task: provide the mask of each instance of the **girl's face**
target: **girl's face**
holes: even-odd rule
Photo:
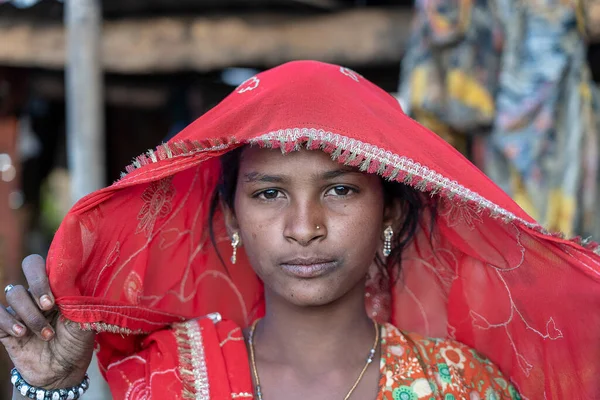
[[[284,155],[279,150],[248,148],[242,152],[234,205],[235,215],[228,211],[229,229],[240,233],[245,251],[253,268],[271,293],[299,306],[325,305],[342,297],[358,284],[364,285],[364,279],[382,242],[382,234],[384,227],[384,200],[383,187],[379,177],[340,165],[323,152],[303,150]]]

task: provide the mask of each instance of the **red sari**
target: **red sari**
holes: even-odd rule
[[[60,310],[66,318],[98,332],[98,359],[116,398],[179,398],[212,399],[251,398],[252,387],[241,330],[264,313],[262,286],[241,251],[236,265],[223,266],[207,233],[208,206],[219,175],[219,155],[246,144],[292,151],[301,147],[328,152],[337,161],[417,188],[438,212],[433,225],[430,212],[423,216],[417,235],[403,256],[401,278],[392,285],[373,280],[368,283],[367,312],[378,320],[429,337],[451,338],[477,350],[495,363],[525,399],[588,399],[600,397],[597,379],[600,374],[600,260],[597,243],[576,238],[569,240],[544,230],[483,174],[444,141],[406,116],[395,99],[348,68],[315,62],[293,62],[257,75],[241,85],[225,100],[165,144],[136,158],[120,181],[81,200],[69,213],[56,235],[48,259],[48,273]],[[226,260],[231,251],[221,215],[215,217],[219,250]],[[217,311],[225,321],[215,324],[208,318],[186,322]]]

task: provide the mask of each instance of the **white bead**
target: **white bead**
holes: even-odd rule
[[[220,313],[216,312],[208,314],[207,313],[207,317],[212,320],[212,322],[216,324],[222,321],[222,317]]]
[[[45,391],[43,390],[38,390],[36,393],[36,399],[41,400],[43,400],[45,395]]]
[[[80,397],[85,393],[84,389],[80,387],[78,390],[79,392]]]
[[[52,400],[59,400],[60,398],[60,396],[58,392],[54,392],[52,396]]]
[[[30,387],[27,385],[25,384],[21,387],[20,392],[22,396],[26,396],[28,392]]]
[[[71,390],[69,390],[67,398],[67,400],[74,400],[75,398],[75,393]]]
[[[15,385],[18,379],[19,378],[15,375],[14,374],[11,378],[11,382],[14,386]]]

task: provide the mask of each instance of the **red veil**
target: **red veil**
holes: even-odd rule
[[[401,278],[392,286],[372,286],[368,312],[405,330],[440,337],[449,336],[478,350],[496,363],[524,397],[531,399],[600,399],[600,260],[595,243],[576,238],[569,240],[547,232],[523,212],[507,195],[449,145],[405,115],[394,98],[348,68],[315,62],[293,62],[260,74],[244,82],[231,95],[168,142],[136,158],[120,181],[81,200],[69,213],[57,233],[48,258],[49,278],[63,316],[98,332],[98,358],[115,392],[127,398],[142,398],[144,393],[161,399],[166,390],[182,390],[184,397],[220,399],[220,381],[211,381],[210,391],[198,387],[198,379],[213,379],[216,369],[211,366],[211,347],[181,347],[196,341],[199,328],[205,340],[230,340],[237,324],[244,328],[263,312],[262,287],[242,253],[237,265],[222,265],[211,242],[207,222],[210,199],[219,175],[219,155],[245,144],[281,149],[284,154],[302,147],[325,151],[338,161],[420,189],[438,210],[433,230],[426,214],[418,234],[403,257]],[[183,321],[216,312],[226,319],[225,328],[210,328],[206,319],[194,328],[181,329]],[[241,391],[251,389],[245,359],[237,370],[221,365]],[[231,249],[219,214],[215,219],[220,253],[228,261]],[[199,369],[203,374],[186,377],[181,365],[198,363],[192,356],[204,352]]]

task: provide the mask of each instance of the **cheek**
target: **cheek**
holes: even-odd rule
[[[257,246],[266,245],[270,242],[269,238],[272,237],[272,232],[268,231],[270,227],[272,230],[272,224],[268,224],[261,220],[256,218],[244,218],[239,221],[240,230],[244,241],[244,245],[248,250]]]
[[[379,242],[380,224],[374,223],[374,220],[360,219],[356,218],[350,223],[345,225],[340,232],[341,239],[345,242],[345,247],[350,255],[352,254],[361,258],[370,258],[377,249]]]
[[[260,224],[249,224],[250,230],[246,229],[240,224],[240,228],[242,233],[243,249],[253,270],[263,279],[263,280],[273,272],[267,267],[270,265],[268,256],[272,251],[273,241],[271,240],[272,234]]]
[[[248,256],[252,262],[257,261],[257,257],[261,255],[268,254],[268,250],[275,240],[278,228],[278,224],[276,218],[277,213],[266,213],[260,210],[253,209],[242,201],[236,209],[238,215],[237,220],[242,237],[243,245]]]
[[[366,251],[365,258],[369,258],[373,252],[377,250],[382,232],[383,210],[383,204],[379,199],[374,196],[354,205],[349,205],[345,207],[341,207],[342,212],[336,213],[330,219],[330,225],[334,233],[344,244],[350,254],[362,256]]]

